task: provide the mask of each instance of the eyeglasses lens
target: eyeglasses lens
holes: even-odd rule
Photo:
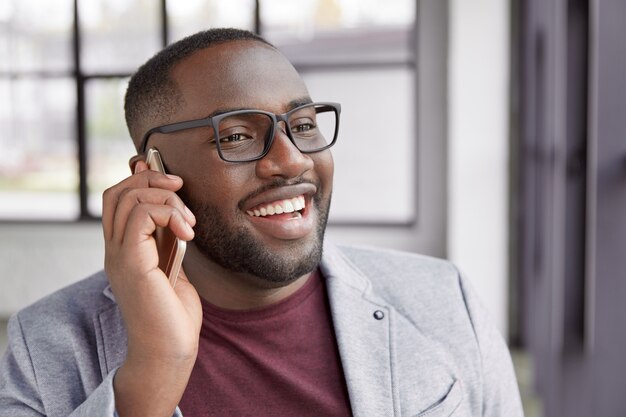
[[[218,125],[219,145],[222,155],[227,161],[243,161],[253,159],[262,155],[269,141],[273,126],[273,119],[267,114],[252,111],[224,117]],[[314,152],[328,146],[333,141],[337,119],[333,107],[321,105],[302,106],[289,115],[289,132],[298,149],[304,152]]]

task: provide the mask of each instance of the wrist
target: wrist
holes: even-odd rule
[[[182,361],[163,360],[155,361],[144,358],[137,360],[127,359],[118,370],[113,381],[116,409],[120,417],[147,416],[145,415],[171,417],[184,392],[193,368],[193,361],[188,360]]]

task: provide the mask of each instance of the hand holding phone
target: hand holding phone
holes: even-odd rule
[[[199,295],[180,267],[182,253],[174,238],[169,245],[157,227],[185,241],[192,239],[195,218],[176,194],[184,184],[181,177],[163,175],[150,169],[147,163],[136,156],[131,162],[134,173],[106,190],[103,195],[103,210],[102,221],[105,244],[105,271],[125,326],[127,335],[127,355],[117,372],[113,382],[117,410],[123,415],[170,415],[182,396],[194,366],[202,320],[202,308]],[[174,287],[164,275],[166,269],[172,282],[178,278]],[[150,163],[156,169],[158,164],[152,155]],[[160,391],[159,399],[149,393]]]
[[[186,249],[186,242],[176,237],[169,228],[162,227],[157,227],[154,235],[157,247],[159,259],[159,268],[164,271],[169,280],[173,288],[178,277]],[[150,169],[166,174],[164,167],[159,151],[155,148],[150,148],[147,153],[146,162]]]

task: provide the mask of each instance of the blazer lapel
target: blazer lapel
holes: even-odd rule
[[[395,416],[394,405],[398,403],[397,392],[392,366],[392,329],[394,317],[394,310],[369,296],[369,282],[363,274],[350,263],[334,246],[325,245],[321,269],[327,283],[330,304],[338,346],[354,416]]]
[[[127,348],[127,336],[121,314],[109,286],[104,291],[104,295],[113,301],[110,307],[97,313],[93,319],[96,335],[98,356],[103,379],[112,371],[121,365],[126,358]]]

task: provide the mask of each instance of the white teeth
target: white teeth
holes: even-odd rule
[[[305,208],[305,200],[304,196],[301,196],[281,201],[251,210],[247,210],[248,215],[256,217],[262,217],[270,215],[286,213],[292,213],[299,215],[293,218],[298,218],[302,217],[299,211]]]
[[[291,200],[292,203],[295,211],[301,210],[303,208],[301,205],[300,199],[299,198],[295,198]]]

